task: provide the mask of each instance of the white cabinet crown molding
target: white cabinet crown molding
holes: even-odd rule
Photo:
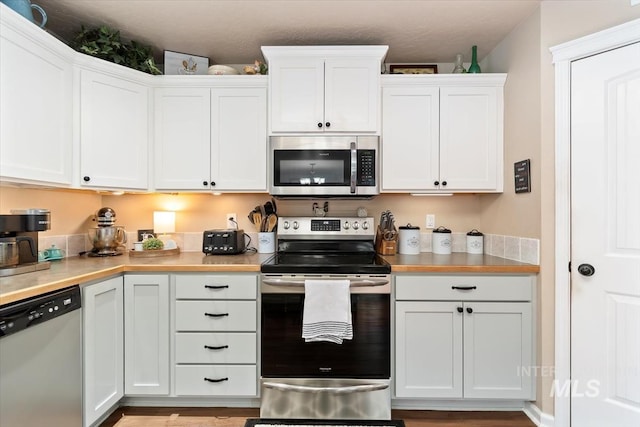
[[[318,58],[335,57],[344,57],[352,59],[367,57],[374,57],[378,58],[382,61],[385,57],[389,47],[385,45],[352,45],[348,46],[262,46],[261,49],[267,61],[275,57]]]
[[[419,75],[385,74],[381,75],[381,83],[382,87],[388,87],[396,85],[406,86],[409,85],[423,85],[430,84],[440,86],[449,86],[472,85],[476,87],[485,87],[502,86],[506,83],[507,73],[487,73],[485,74],[425,74]]]
[[[268,76],[264,75],[227,75],[223,76],[207,75],[184,76],[174,75],[153,76],[153,84],[154,88],[176,87],[181,88],[190,88],[194,87],[199,88],[236,87],[248,88],[255,87],[267,87],[268,83]]]

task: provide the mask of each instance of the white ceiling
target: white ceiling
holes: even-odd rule
[[[456,53],[463,53],[465,62],[470,62],[471,45],[478,45],[478,55],[480,60],[520,22],[529,16],[539,7],[541,0],[69,0],[31,0],[45,8],[49,18],[47,28],[65,40],[71,40],[82,24],[88,27],[106,24],[120,30],[124,39],[133,39],[152,46],[158,62],[162,62],[163,49],[208,57],[211,64],[246,64],[262,58],[260,45],[306,45],[373,44],[390,45],[386,63],[452,63]]]

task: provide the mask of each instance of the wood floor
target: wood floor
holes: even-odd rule
[[[456,412],[440,411],[422,411],[392,410],[392,418],[404,420],[406,427],[433,427],[437,426],[456,427],[535,427],[534,423],[522,412],[478,412],[460,411]],[[121,407],[112,414],[100,427],[113,427],[123,415],[166,416],[177,413],[183,416],[219,416],[259,418],[259,408],[177,408],[155,407]]]

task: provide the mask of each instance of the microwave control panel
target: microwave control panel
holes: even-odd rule
[[[375,150],[358,149],[357,152],[357,161],[358,165],[357,172],[357,186],[376,186]]]

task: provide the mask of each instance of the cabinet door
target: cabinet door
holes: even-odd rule
[[[535,399],[533,386],[535,373],[531,371],[533,361],[531,303],[491,303],[473,302],[464,304],[464,398]]]
[[[89,426],[103,415],[123,397],[123,277],[117,277],[92,285],[82,288],[83,304],[84,389],[84,425]]]
[[[155,189],[162,190],[210,190],[210,148],[211,142],[210,109],[210,88],[160,88],[155,90],[155,129],[154,140],[155,162]]]
[[[125,371],[125,394],[130,395],[169,395],[169,389],[169,283],[168,275],[127,275],[124,279],[124,309]]]
[[[324,128],[324,59],[304,58],[306,59],[282,59],[274,60],[269,63],[270,93],[270,110],[271,132],[319,132]]]
[[[148,185],[148,133],[149,119],[148,115],[149,89],[144,85],[89,70],[81,70],[80,117],[81,159],[81,185],[87,187],[98,187],[147,190]]]
[[[0,41],[0,173],[3,180],[68,185],[72,183],[72,91],[73,74],[70,62],[46,45],[34,41],[40,39],[39,34],[32,36],[29,32],[42,31],[25,20],[15,23],[16,27],[32,26],[23,30],[27,37],[4,21],[15,18],[7,13],[0,16],[3,21]]]
[[[438,87],[418,86],[410,87],[383,87],[382,114],[383,119],[382,128],[382,191],[410,191],[433,190],[439,188],[434,184],[439,178],[439,91]]]
[[[395,383],[396,397],[462,398],[462,314],[457,311],[463,305],[458,302],[396,302],[396,368]]]
[[[211,129],[212,134],[211,143],[211,172],[212,190],[257,191],[267,191],[267,144],[266,127],[267,113],[266,88],[217,88],[212,90],[211,97]]]
[[[378,132],[380,69],[380,61],[376,59],[326,59],[325,64],[325,98],[324,131],[329,132]]]
[[[441,189],[468,191],[478,190],[493,191],[502,191],[502,129],[503,125],[502,108],[502,88],[490,87],[441,87],[440,92],[440,175]]]

